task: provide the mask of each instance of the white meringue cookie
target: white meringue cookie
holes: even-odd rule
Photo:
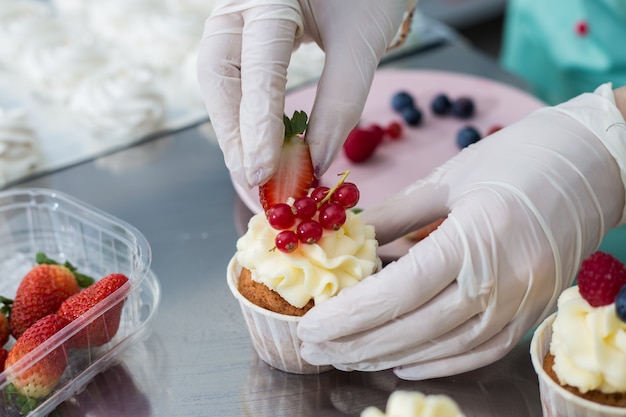
[[[35,131],[30,127],[26,119],[26,115],[21,109],[6,110],[0,107],[0,187],[29,173],[33,172],[41,160],[38,143]]]

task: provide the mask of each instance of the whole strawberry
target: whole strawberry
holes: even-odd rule
[[[76,320],[92,308],[113,294],[128,282],[128,278],[122,274],[110,274],[78,293],[73,295],[63,302],[57,313],[70,321]],[[76,336],[72,346],[78,348],[87,348],[100,346],[110,341],[115,335],[119,327],[124,301],[129,288],[126,285],[126,290],[118,294],[120,298],[109,300],[110,308],[105,312],[101,314],[82,330]]]
[[[621,287],[626,284],[626,267],[621,261],[609,254],[599,251],[597,251],[583,261],[577,277],[577,282],[581,296],[593,307],[597,307],[612,304]]]
[[[67,347],[63,344],[48,352],[27,369],[17,369],[7,377],[20,395],[35,399],[42,398],[50,394],[52,390],[57,384],[67,365]],[[30,327],[18,338],[8,354],[5,364],[6,370],[69,324],[68,320],[58,314],[51,314],[40,319]]]
[[[4,346],[8,341],[10,336],[10,332],[9,321],[4,311],[6,305],[0,308],[0,348]],[[0,297],[0,302],[2,302],[3,297]]]
[[[60,264],[39,252],[36,256],[37,265],[26,274],[21,281],[12,304],[10,314],[10,322],[11,334],[17,339],[33,324],[41,318],[57,311],[63,301],[70,296],[79,292],[81,288],[88,286],[93,282],[92,278],[77,272],[75,267],[68,262]]]
[[[6,359],[7,359],[8,353],[6,349],[2,348],[0,348],[0,372],[4,371]]]

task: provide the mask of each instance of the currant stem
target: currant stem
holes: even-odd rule
[[[322,206],[325,202],[329,201],[332,195],[337,189],[338,187],[344,183],[350,172],[351,171],[347,170],[342,173],[341,173],[337,175],[341,175],[341,177],[337,184],[330,189],[329,190],[325,197],[317,204],[318,208]]]

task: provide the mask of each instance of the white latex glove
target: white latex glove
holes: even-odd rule
[[[594,94],[585,94],[557,107],[540,109],[524,119],[467,148],[431,174],[380,205],[363,213],[367,222],[375,226],[380,243],[385,244],[444,215],[448,217],[438,229],[412,247],[408,253],[379,272],[309,311],[299,325],[298,334],[303,341],[302,356],[313,365],[334,364],[338,369],[371,371],[392,368],[400,378],[417,380],[456,374],[489,364],[504,356],[536,324],[551,312],[561,291],[571,285],[582,260],[596,250],[606,232],[624,220],[626,169],[626,128],[623,117],[615,105],[611,85],[599,86]]]
[[[416,0],[223,0],[218,2],[206,23],[198,58],[198,76],[202,94],[228,168],[236,181],[244,187],[254,187],[267,181],[276,170],[284,135],[283,115],[284,111],[287,69],[292,52],[302,41],[313,40],[325,51],[325,63],[310,117],[307,139],[310,145],[313,165],[318,177],[325,172],[341,147],[350,130],[356,125],[364,106],[379,61],[396,36],[405,12]]]

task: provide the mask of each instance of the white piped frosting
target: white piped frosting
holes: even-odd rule
[[[362,412],[360,417],[465,417],[454,400],[445,395],[425,395],[419,392],[405,391],[395,391],[389,397],[386,408],[386,413],[375,407],[368,407]]]
[[[555,360],[553,368],[561,383],[576,387],[583,393],[592,390],[598,390],[605,393],[626,392],[626,323],[617,316],[614,304],[593,308],[581,295],[576,285],[565,290],[561,295],[558,302],[558,312],[553,324],[550,350]]]
[[[258,213],[249,220],[247,233],[237,241],[237,262],[251,271],[252,279],[265,285],[278,293],[293,306],[300,308],[306,305],[313,298],[316,305],[337,294],[340,290],[354,285],[378,270],[380,266],[380,260],[377,255],[378,244],[376,240],[373,226],[363,224],[362,217],[350,211],[346,211],[347,219],[343,226],[338,231],[325,231],[321,239],[316,244],[300,244],[297,250],[288,254],[275,249],[275,238],[278,232],[270,226],[264,213]]]

